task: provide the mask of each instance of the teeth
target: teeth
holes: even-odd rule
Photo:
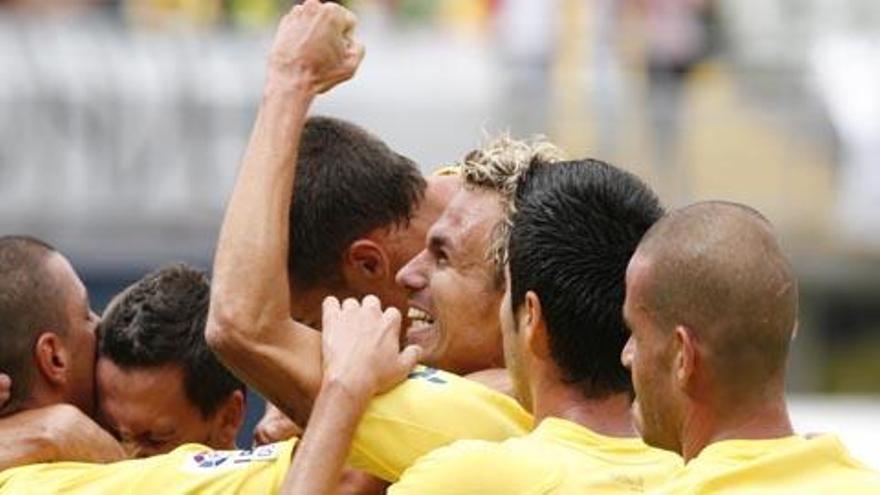
[[[429,323],[433,323],[433,317],[427,313],[414,307],[410,307],[408,311],[408,315],[409,319],[414,320],[423,321]]]

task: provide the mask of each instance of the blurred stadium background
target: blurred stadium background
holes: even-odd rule
[[[801,278],[802,311],[790,382],[795,421],[802,431],[838,431],[858,456],[880,469],[880,3],[875,0],[452,0],[362,0],[345,3],[358,12],[368,55],[356,79],[318,101],[317,111],[356,121],[419,162],[426,172],[458,158],[488,135],[507,130],[517,136],[544,133],[576,156],[594,155],[635,171],[656,186],[669,206],[700,199],[721,198],[745,202],[762,210],[779,228]],[[71,257],[86,281],[97,309],[122,287],[164,262],[183,260],[208,269],[221,216],[260,96],[265,53],[278,17],[292,0],[0,0],[0,233],[24,232],[50,240]]]

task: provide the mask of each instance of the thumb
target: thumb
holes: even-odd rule
[[[418,363],[421,358],[423,350],[419,345],[409,345],[402,350],[398,356],[397,361],[402,374],[409,373]]]

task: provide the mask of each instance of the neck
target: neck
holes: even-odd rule
[[[749,406],[727,404],[727,407],[715,407],[713,411],[706,410],[693,412],[685,421],[684,434],[682,440],[682,456],[686,462],[695,457],[707,446],[719,441],[739,439],[744,440],[756,440],[780,438],[794,435],[784,398],[781,394],[770,400],[759,400],[756,404]]]
[[[10,413],[35,409],[46,407],[59,404],[66,402],[64,398],[57,391],[35,384],[34,385],[28,397],[20,402],[14,410],[4,411],[4,413]]]
[[[631,422],[631,402],[629,394],[625,393],[614,394],[600,399],[591,399],[585,398],[582,391],[576,387],[556,381],[533,391],[533,407],[536,423],[548,417],[554,417],[563,419],[573,422],[602,435],[616,437],[635,437],[637,434]]]

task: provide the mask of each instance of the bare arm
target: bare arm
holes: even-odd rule
[[[341,306],[335,298],[325,300],[323,311],[323,333],[324,379],[315,407],[313,418],[307,428],[281,492],[289,495],[332,493],[336,488],[358,424],[371,399],[375,394],[389,389],[405,379],[420,357],[420,349],[414,345],[399,352],[400,314],[392,308],[382,312],[379,299],[368,295],[361,304],[349,298]]]
[[[301,436],[302,432],[301,428],[276,407],[272,403],[267,403],[264,415],[255,428],[253,437],[255,445],[262,445],[274,443],[292,438]]]
[[[249,144],[224,218],[215,258],[211,305],[206,335],[209,344],[232,370],[297,422],[304,422],[321,382],[320,334],[290,319],[290,295],[287,272],[289,206],[293,189],[299,140],[310,104],[316,95],[351,77],[363,56],[363,48],[348,37],[355,23],[352,13],[336,5],[309,0],[302,5],[295,6],[281,22],[271,53],[263,96]]]
[[[124,453],[120,445],[110,435],[74,406],[63,404],[20,412],[0,420],[0,436],[3,440],[0,444],[0,471],[14,467],[43,462],[73,461],[103,463],[124,460]]]

